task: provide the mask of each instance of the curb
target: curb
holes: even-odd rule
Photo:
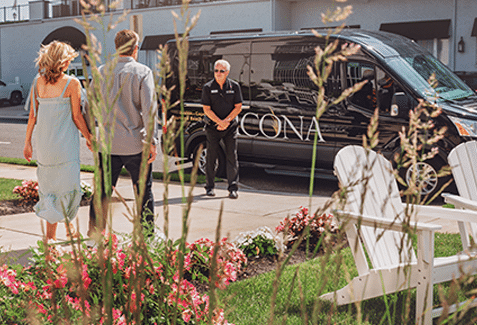
[[[28,117],[9,116],[0,116],[0,123],[16,123],[27,124],[28,122]]]

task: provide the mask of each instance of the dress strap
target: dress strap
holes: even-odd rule
[[[73,78],[68,76],[68,80],[65,86],[61,95],[60,94],[60,98],[63,98],[66,90],[69,84],[72,79]]]

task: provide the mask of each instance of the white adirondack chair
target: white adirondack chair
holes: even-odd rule
[[[341,184],[348,189],[346,211],[334,211],[339,221],[345,225],[345,229],[359,275],[342,289],[322,295],[321,298],[334,301],[339,305],[360,301],[411,288],[417,288],[416,319],[419,324],[432,324],[432,318],[442,314],[442,308],[432,310],[433,284],[444,282],[460,275],[461,270],[474,273],[477,268],[477,263],[467,253],[441,258],[434,258],[434,232],[442,227],[436,225],[411,222],[410,226],[417,230],[417,254],[410,247],[406,235],[403,231],[405,211],[406,207],[401,201],[396,180],[392,174],[392,164],[381,155],[358,146],[347,146],[338,152],[334,164],[335,172]],[[413,206],[411,210],[416,216],[415,220],[419,220],[419,216],[430,216],[464,222],[477,221],[477,212],[428,206]],[[365,249],[369,257],[371,268],[368,264],[365,254]],[[364,178],[368,181],[363,183]]]
[[[448,157],[448,162],[452,169],[452,173],[460,196],[444,193],[443,196],[446,203],[454,204],[456,208],[477,210],[477,141],[469,141],[456,146],[450,153]],[[474,243],[477,243],[477,219],[474,223],[470,223],[459,222],[459,230],[461,234],[461,239],[464,250],[475,251],[477,247],[471,247],[469,236],[473,237]]]

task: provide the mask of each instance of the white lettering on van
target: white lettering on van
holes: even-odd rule
[[[317,133],[319,142],[326,142],[322,136],[318,121],[317,121],[316,117],[313,117],[307,131],[306,137],[304,140],[304,116],[298,116],[300,123],[299,129],[293,123],[291,119],[284,115],[279,116],[283,119],[283,121],[276,115],[270,113],[266,114],[261,117],[257,114],[252,112],[246,112],[240,120],[240,129],[243,134],[248,137],[255,137],[262,135],[269,139],[276,139],[283,131],[283,139],[290,139],[287,135],[287,127],[290,127],[294,134],[302,141],[310,141],[310,137],[311,133]],[[246,126],[257,125],[258,123],[259,130],[254,134],[250,134],[251,128]],[[270,134],[270,129],[273,129],[275,134],[271,135],[266,133],[266,129]],[[257,119],[255,123],[253,123],[253,119]],[[272,126],[270,128],[265,126]],[[272,121],[268,120],[272,119]]]
[[[312,121],[308,130],[307,136],[305,140],[306,141],[310,141],[309,137],[312,132],[314,132],[318,134],[318,142],[325,142],[325,141],[322,136],[319,126],[318,121],[317,121],[315,116],[313,116]],[[315,128],[313,131],[313,126],[315,126]]]
[[[287,124],[291,127],[292,131],[299,137],[299,139],[303,141],[303,116],[299,116],[300,120],[300,131],[297,130],[295,126],[292,122],[287,116],[281,115],[283,118],[284,122],[283,129],[284,135],[284,139],[288,139],[287,135],[287,131],[286,128]]]
[[[269,114],[266,114],[260,119],[259,126],[260,131],[263,135],[269,139],[274,139],[278,137],[281,132],[281,122],[279,118],[276,115],[268,113]],[[272,127],[275,131],[277,133],[273,136],[271,136],[265,133],[263,126],[265,120],[267,116],[269,116],[275,120],[277,122],[273,122],[272,120]]]
[[[245,114],[244,114],[241,120],[241,128],[244,134],[249,137],[255,137],[259,135],[258,131],[256,134],[251,134],[247,132],[244,123],[245,123],[245,119],[249,116],[253,116],[254,117],[258,120],[259,120],[259,116],[255,113],[249,112]]]

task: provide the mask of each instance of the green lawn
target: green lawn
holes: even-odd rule
[[[369,300],[361,304],[362,315],[360,318],[354,305],[341,306],[336,309],[332,304],[317,299],[319,292],[326,293],[345,286],[347,278],[353,278],[357,274],[350,248],[344,248],[342,252],[343,263],[339,262],[338,254],[334,253],[324,267],[320,264],[324,261],[322,257],[308,261],[299,265],[287,266],[280,282],[277,297],[274,324],[300,325],[309,324],[400,324],[407,295],[403,292],[387,296],[387,301],[382,297]],[[237,324],[267,324],[270,316],[270,304],[275,276],[275,271],[231,284],[225,290],[220,292],[220,296],[230,313],[226,317],[228,321]],[[459,234],[445,234],[437,233],[435,237],[435,257],[453,255],[462,249]],[[460,288],[458,295],[460,299],[464,300],[466,292],[477,286],[475,281]],[[415,289],[411,293],[410,313],[413,321],[415,310]],[[439,287],[437,284],[434,288],[434,305],[439,303]],[[448,295],[452,292],[447,284],[442,287],[442,293]],[[470,324],[471,315],[467,315],[459,324]],[[390,311],[386,317],[386,302]],[[477,316],[473,310],[473,317]]]
[[[14,187],[19,186],[23,183],[22,182],[21,180],[12,179],[0,178],[0,201],[3,200],[8,200],[17,199],[20,197],[12,192]]]

